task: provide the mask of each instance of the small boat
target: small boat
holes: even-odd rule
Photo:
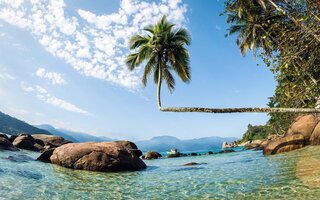
[[[179,157],[181,153],[176,150],[178,149],[169,149],[171,150],[167,152],[168,158],[177,157]]]

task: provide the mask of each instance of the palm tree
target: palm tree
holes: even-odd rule
[[[320,112],[320,109],[288,108],[213,108],[191,107],[161,107],[161,86],[163,78],[166,81],[168,89],[172,92],[175,87],[175,81],[171,72],[176,72],[183,82],[189,83],[191,77],[190,74],[189,55],[185,46],[190,45],[191,39],[186,29],[182,28],[178,29],[174,29],[175,25],[167,21],[166,17],[164,15],[161,20],[154,25],[150,25],[143,29],[148,33],[145,35],[135,35],[131,37],[129,44],[131,50],[136,50],[136,52],[132,53],[127,56],[126,62],[130,70],[134,70],[135,69],[144,62],[146,62],[142,79],[142,83],[144,86],[147,84],[148,76],[153,73],[154,81],[157,85],[157,101],[159,110],[165,112],[199,112],[212,113],[261,112],[275,113],[280,112],[290,112],[315,113]]]
[[[153,72],[154,82],[158,84],[157,93],[157,100],[159,109],[161,109],[161,100],[160,96],[162,80],[164,79],[171,93],[175,87],[175,81],[171,72],[176,72],[183,82],[189,83],[191,77],[190,74],[189,55],[185,46],[190,44],[191,41],[190,36],[186,29],[182,28],[175,30],[174,27],[176,25],[171,23],[166,20],[166,16],[163,16],[161,20],[153,26],[153,25],[148,26],[144,29],[148,34],[144,36],[140,35],[136,35],[132,36],[129,43],[130,47],[130,50],[138,49],[138,52],[128,55],[126,62],[130,70],[133,70],[143,62],[147,61],[142,78],[142,84],[146,87],[148,76]]]

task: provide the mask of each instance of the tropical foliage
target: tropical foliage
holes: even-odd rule
[[[168,88],[171,92],[175,87],[175,81],[172,72],[176,72],[183,82],[189,82],[191,77],[190,73],[189,58],[188,52],[185,46],[190,45],[191,39],[186,29],[182,28],[175,28],[175,25],[167,21],[166,16],[163,16],[161,20],[154,25],[147,26],[144,30],[147,34],[145,35],[135,35],[131,37],[129,45],[131,50],[136,50],[136,52],[129,54],[126,61],[130,70],[135,70],[141,63],[146,62],[142,79],[143,86],[147,85],[148,76],[153,74],[154,83],[158,84],[158,105],[161,109],[160,92],[162,80],[165,80]]]
[[[249,50],[253,51],[254,55],[258,55],[267,65],[275,76],[275,78],[278,83],[274,96],[271,97],[268,106],[272,108],[283,108],[287,107],[296,108],[315,108],[320,94],[320,37],[320,2],[317,0],[304,0],[300,1],[292,0],[279,1],[265,0],[228,0],[225,5],[225,13],[227,16],[227,21],[230,25],[229,31],[229,35],[236,35],[238,45],[243,55]],[[288,127],[295,114],[291,113],[270,113],[271,118],[268,124],[273,132],[280,134],[284,132]]]

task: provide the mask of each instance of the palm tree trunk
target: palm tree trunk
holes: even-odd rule
[[[159,109],[161,110],[161,84],[162,82],[161,78],[162,80],[161,73],[161,68],[159,67],[158,81],[157,88],[157,104]]]
[[[319,42],[320,42],[320,38],[319,35],[316,34],[303,24],[297,20],[284,10],[281,8],[275,3],[271,0],[267,0],[275,9],[284,15],[285,15],[298,26],[301,26],[301,28],[312,36]]]
[[[167,112],[192,112],[213,113],[320,113],[320,109],[310,108],[253,108],[249,107],[245,108],[211,108],[191,107],[170,107],[164,108],[166,107],[160,107],[160,111]]]

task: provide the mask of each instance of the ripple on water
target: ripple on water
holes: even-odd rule
[[[150,167],[146,170],[138,172],[108,173],[101,173],[73,170],[39,162],[23,162],[18,164],[7,159],[0,159],[0,194],[4,194],[13,199],[137,199],[263,199],[313,199],[320,196],[320,152],[320,147],[309,147],[296,151],[272,156],[264,157],[261,152],[250,151],[228,154],[176,158],[145,161]],[[204,165],[187,167],[182,165],[189,162],[208,163]],[[8,157],[11,153],[0,152],[0,158]],[[38,154],[27,152],[26,155],[35,158]]]

